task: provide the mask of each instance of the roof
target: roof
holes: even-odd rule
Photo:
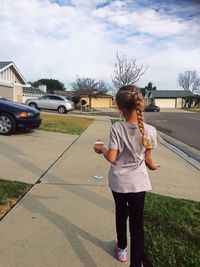
[[[146,92],[146,96],[150,97],[151,98],[181,98],[195,95],[190,91],[180,90],[147,90]]]
[[[1,72],[8,68],[12,67],[14,70],[16,74],[22,82],[23,84],[27,84],[26,80],[25,79],[20,72],[14,63],[15,62],[9,61],[0,61],[0,72]]]
[[[83,94],[80,95],[79,93],[78,95],[76,91],[61,91],[55,90],[54,92],[55,94],[64,95],[66,97],[71,97],[79,95],[79,96],[83,97],[87,97],[87,95],[83,93]],[[103,93],[98,93],[100,94],[95,94],[96,97],[101,98],[113,98],[113,96],[109,94]]]
[[[37,88],[31,87],[24,87],[23,90],[23,94],[41,94],[39,95],[44,94],[45,94],[45,92]]]
[[[75,95],[75,91],[66,91],[54,90],[54,94],[61,95],[62,95],[66,97],[73,97]]]
[[[11,64],[13,62],[11,61],[0,61],[0,69],[2,69],[6,67],[6,66]]]

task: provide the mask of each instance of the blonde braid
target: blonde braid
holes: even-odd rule
[[[146,136],[144,125],[144,118],[143,109],[141,104],[142,102],[142,98],[140,94],[140,92],[136,91],[135,91],[133,95],[133,96],[136,101],[136,109],[138,122],[138,126],[140,131],[142,135],[142,143],[144,147],[148,149],[152,149],[153,147],[153,143],[149,143]]]

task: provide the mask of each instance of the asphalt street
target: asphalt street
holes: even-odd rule
[[[200,150],[200,113],[188,112],[181,110],[177,110],[173,109],[171,110],[167,110],[159,112],[145,112],[145,121],[150,124],[155,126],[158,130],[196,149]],[[109,112],[109,109],[101,109],[101,113],[94,114],[92,115],[105,116],[109,116],[115,118],[119,118],[118,112],[113,109],[112,112]]]
[[[160,112],[156,113],[156,112],[149,113],[145,112],[145,118],[146,122],[152,125],[153,125],[159,130],[172,137],[182,142],[199,150],[200,150],[200,113],[192,113],[188,112],[186,113],[182,113]]]

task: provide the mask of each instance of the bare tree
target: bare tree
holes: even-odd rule
[[[150,66],[148,64],[144,66],[144,64],[140,65],[140,66],[136,64],[136,59],[132,58],[128,59],[124,54],[119,55],[119,53],[117,53],[116,58],[116,62],[114,66],[114,73],[112,79],[113,84],[115,88],[115,90],[120,88],[122,86],[130,84],[134,84],[137,82]]]
[[[200,93],[200,79],[196,71],[185,71],[184,73],[180,73],[178,79],[178,84],[186,91],[190,91],[194,93]]]
[[[87,78],[84,77],[82,78],[77,77],[76,81],[72,83],[72,88],[75,92],[76,90],[77,95],[81,96],[84,95],[88,96],[89,100],[89,107],[91,110],[91,101],[93,97],[95,97],[94,98],[98,96],[98,94],[107,93],[108,91],[108,86],[105,82],[101,80],[99,81],[95,81],[95,79]]]

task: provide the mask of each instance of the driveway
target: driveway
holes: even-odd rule
[[[16,180],[25,182],[30,183],[35,183],[46,171],[62,154],[71,144],[77,137],[76,135],[71,135],[51,132],[35,130],[35,131],[28,133],[20,133],[16,135],[8,136],[0,136],[0,168],[1,172],[0,177],[9,180]]]

